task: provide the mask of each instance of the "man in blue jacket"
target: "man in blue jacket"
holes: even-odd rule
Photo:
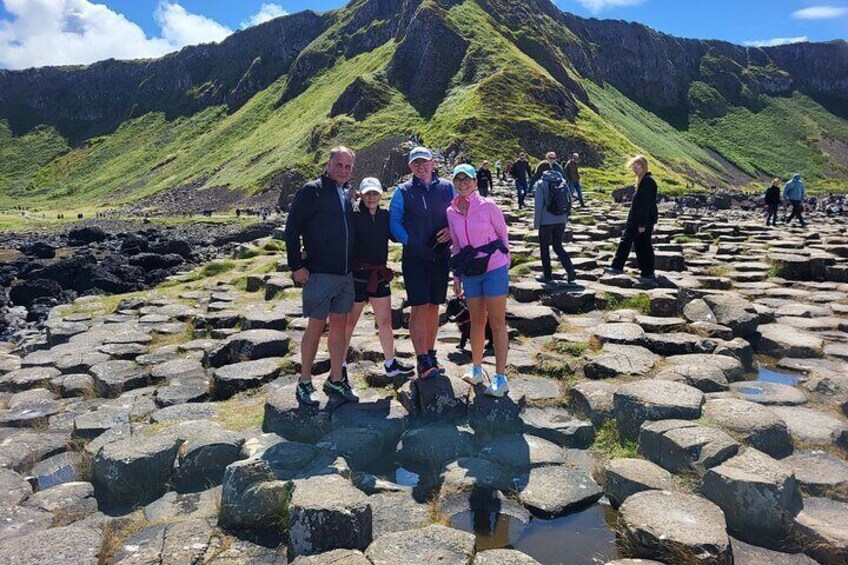
[[[324,393],[343,401],[358,402],[358,397],[352,391],[343,367],[347,316],[352,309],[355,295],[352,271],[353,230],[352,221],[352,200],[346,186],[352,175],[355,155],[350,148],[339,146],[332,149],[325,171],[320,178],[306,184],[295,195],[285,226],[287,259],[294,281],[303,286],[302,300],[304,317],[309,320],[301,342],[301,373],[296,392],[297,402],[310,406],[318,406],[319,400],[311,380],[313,363],[328,319],[330,324],[328,342],[331,365],[330,375],[323,385]]]
[[[803,228],[807,225],[802,215],[803,211],[803,203],[805,196],[805,186],[799,173],[796,173],[790,181],[785,184],[783,192],[783,199],[789,201],[792,207],[792,211],[788,218],[784,220],[788,225],[794,218],[798,218]]]
[[[437,360],[435,345],[439,322],[439,306],[445,303],[449,279],[449,246],[450,238],[446,212],[454,196],[453,184],[449,181],[434,174],[435,162],[432,152],[424,147],[416,147],[409,153],[408,162],[413,178],[395,189],[390,205],[390,226],[393,237],[403,245],[402,272],[411,311],[409,325],[410,335],[417,358],[418,377],[423,378],[432,377],[442,372]]]

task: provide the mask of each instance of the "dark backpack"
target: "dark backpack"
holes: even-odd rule
[[[572,204],[571,193],[561,174],[557,171],[549,170],[544,173],[540,182],[545,183],[545,189],[548,196],[547,211],[552,214],[557,216],[570,214]]]

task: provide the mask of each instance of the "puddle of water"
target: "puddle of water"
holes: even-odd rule
[[[781,384],[792,386],[796,386],[805,377],[795,374],[782,372],[778,372],[772,369],[761,366],[758,368],[757,381]]]
[[[484,511],[460,513],[452,518],[452,527],[475,534],[477,541],[477,550],[506,548],[522,551],[544,565],[596,565],[618,557],[614,533],[610,527],[616,523],[617,514],[610,506],[596,504],[582,511],[552,520],[533,518],[527,523],[508,515]]]
[[[402,467],[398,467],[395,471],[394,478],[395,483],[402,486],[413,487],[417,486],[420,481],[420,476],[417,474]]]

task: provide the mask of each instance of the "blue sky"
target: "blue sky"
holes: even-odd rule
[[[134,58],[155,57],[191,44],[221,40],[234,31],[278,15],[309,9],[322,11],[342,6],[344,2],[330,0],[24,0],[0,0],[0,69],[62,64],[84,64],[107,58]],[[804,40],[817,41],[848,38],[848,0],[555,0],[561,9],[583,16],[637,21],[669,34],[686,37],[724,40],[740,44],[784,43]]]

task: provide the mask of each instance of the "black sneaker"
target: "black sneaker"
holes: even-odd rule
[[[436,355],[431,355],[431,361],[432,367],[436,369],[439,375],[440,375],[444,376],[446,373],[446,369],[439,364]]]
[[[320,402],[315,387],[311,381],[305,381],[307,382],[300,381],[296,388],[296,398],[299,403],[306,406],[318,406]]]
[[[353,391],[345,375],[339,382],[332,382],[329,378],[324,382],[323,391],[329,396],[333,396],[347,402],[359,403],[359,398]]]
[[[577,278],[577,276],[576,271],[572,270],[567,273],[567,282],[570,284],[575,282]]]
[[[429,362],[425,364],[419,363],[417,368],[418,378],[423,379],[431,378],[440,375],[439,368],[440,367],[432,365]]]
[[[415,369],[413,366],[404,364],[399,361],[396,357],[390,366],[386,366],[384,363],[384,368],[386,376],[390,377],[394,377],[400,375],[412,374]]]

